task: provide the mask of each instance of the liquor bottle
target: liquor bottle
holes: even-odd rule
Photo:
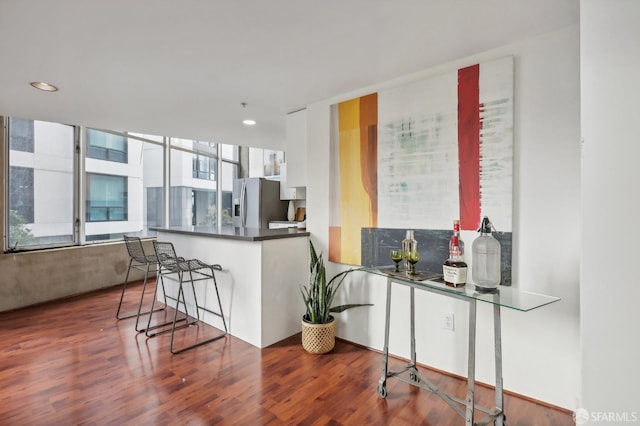
[[[485,215],[479,229],[480,235],[473,241],[472,248],[472,280],[480,290],[489,290],[497,288],[501,280],[501,247],[499,241],[492,236],[492,231],[493,225]]]
[[[460,238],[460,221],[457,219],[453,221],[453,235],[457,236],[461,255],[464,256],[464,243]],[[450,239],[449,246],[449,251],[451,251],[452,245],[451,241]]]
[[[405,239],[402,242],[402,248],[404,260],[405,271],[408,273],[411,271],[412,267],[408,259],[409,255],[412,251],[417,251],[417,242],[414,238],[414,230],[407,230]]]
[[[445,284],[454,287],[460,287],[466,285],[467,273],[467,265],[463,257],[459,242],[459,236],[454,232],[451,238],[449,246],[450,247],[449,254],[449,258],[443,263],[443,273]]]

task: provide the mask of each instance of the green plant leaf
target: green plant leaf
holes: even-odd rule
[[[365,306],[373,306],[373,304],[367,303],[365,304],[349,304],[341,305],[334,307],[333,307],[329,310],[333,313],[338,313],[351,308]]]
[[[309,240],[310,252],[310,273],[308,285],[301,285],[301,293],[306,311],[304,318],[312,323],[319,324],[323,324],[329,322],[332,313],[338,313],[350,308],[362,306],[372,306],[372,304],[346,304],[335,307],[331,307],[338,290],[346,277],[352,271],[360,269],[350,269],[339,273],[334,276],[327,282],[326,271],[323,260],[322,253],[318,254],[315,249],[311,240]]]

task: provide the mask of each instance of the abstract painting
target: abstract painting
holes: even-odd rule
[[[371,258],[371,238],[362,238],[362,233],[378,228],[393,229],[451,230],[452,219],[460,218],[462,231],[476,231],[483,216],[488,215],[496,228],[509,238],[510,248],[513,168],[513,56],[476,64],[447,73],[426,78],[331,106],[331,135],[329,261],[358,265]]]

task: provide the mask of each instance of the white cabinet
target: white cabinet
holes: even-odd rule
[[[287,172],[286,185],[289,187],[306,187],[307,183],[307,166],[306,162],[307,152],[307,122],[306,109],[297,111],[286,115],[286,154]]]
[[[306,186],[298,187],[294,187],[290,186],[288,178],[288,163],[281,164],[280,175],[280,200],[299,200],[306,199]]]

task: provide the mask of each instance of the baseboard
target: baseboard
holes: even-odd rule
[[[503,391],[505,395],[511,396],[555,410],[567,414],[572,415],[573,411],[547,402],[536,399],[532,397],[505,389]],[[467,377],[420,363],[417,363],[418,366],[427,370],[450,377],[465,381],[467,380]],[[336,337],[336,340],[355,345],[368,350],[378,353],[382,356],[383,352],[379,350],[341,338]],[[495,386],[476,380],[475,385],[483,387],[495,391]],[[395,355],[389,354],[389,357],[399,361],[408,363],[411,360]]]

